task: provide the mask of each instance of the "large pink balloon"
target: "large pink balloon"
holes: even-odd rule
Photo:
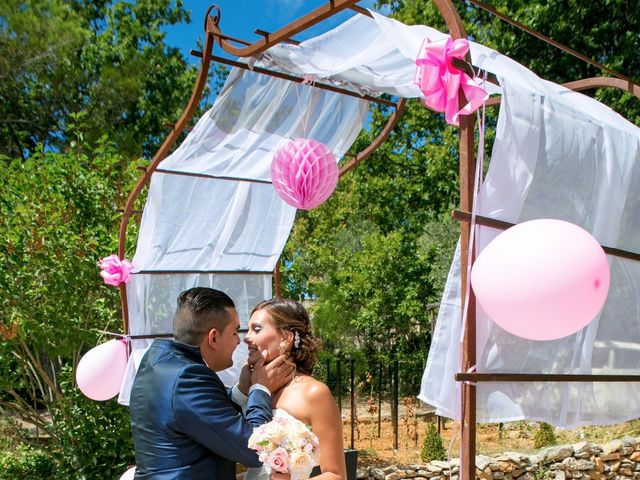
[[[288,142],[275,153],[271,166],[272,184],[281,198],[288,204],[300,209],[309,210],[318,206],[328,199],[334,190],[338,181],[339,173],[336,159],[327,146],[312,139],[299,138]]]
[[[550,340],[565,337],[580,330],[594,319],[602,308],[608,294],[610,279],[609,265],[605,254],[598,241],[582,228],[568,222],[552,219],[542,219],[524,222],[508,229],[495,238],[478,256],[471,270],[471,282],[478,301],[491,319],[508,332],[524,338],[536,340]]]
[[[79,361],[76,371],[76,379],[78,386],[84,395],[94,400],[103,401],[114,397],[119,393],[127,362],[127,347],[125,341],[113,339],[97,346],[88,351]]]

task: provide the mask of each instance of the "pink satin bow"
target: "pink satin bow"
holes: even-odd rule
[[[428,107],[438,112],[444,112],[447,123],[454,125],[459,125],[459,115],[469,115],[479,108],[488,97],[487,92],[475,82],[475,80],[452,64],[452,59],[456,58],[463,59],[470,48],[467,39],[452,40],[451,36],[445,39],[432,42],[425,38],[415,62],[417,66],[414,81],[424,95],[423,103]],[[459,109],[459,92],[460,86],[468,102],[463,108]]]
[[[121,259],[116,255],[111,255],[100,260],[99,265],[102,270],[100,274],[106,284],[117,286],[121,283],[127,283],[131,277],[131,272],[134,268],[133,264],[127,259]]]

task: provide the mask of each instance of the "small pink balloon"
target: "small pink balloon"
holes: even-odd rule
[[[524,222],[508,229],[499,235],[481,251],[471,270],[471,282],[478,301],[491,320],[510,333],[527,339],[538,340],[551,340],[566,337],[580,330],[595,318],[603,306],[608,293],[610,281],[610,270],[606,255],[597,240],[585,230],[569,222],[553,219],[542,219]]]
[[[136,467],[134,466],[132,467],[131,467],[123,473],[119,480],[133,480],[135,476]]]
[[[280,197],[288,204],[300,209],[309,210],[318,206],[328,199],[336,187],[339,175],[339,171],[335,157],[326,145],[311,139],[301,138],[288,142],[275,153],[271,166],[272,183]]]
[[[102,401],[112,398],[119,393],[127,363],[127,349],[125,341],[113,339],[97,346],[88,351],[79,361],[76,371],[76,381],[82,393],[93,400]]]

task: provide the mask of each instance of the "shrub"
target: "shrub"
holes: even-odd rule
[[[9,480],[24,479],[28,478],[42,480],[51,479],[55,478],[54,473],[55,468],[53,459],[48,454],[41,450],[23,444],[18,446],[13,450],[0,453],[0,480]]]
[[[421,461],[428,462],[435,460],[446,460],[446,451],[444,447],[440,436],[434,423],[430,423],[427,428],[427,433],[421,451]]]
[[[553,427],[547,423],[541,422],[538,427],[534,434],[534,448],[540,448],[555,445],[557,442]]]

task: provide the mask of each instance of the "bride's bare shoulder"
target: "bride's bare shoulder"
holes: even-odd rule
[[[332,395],[326,384],[308,375],[305,375],[300,377],[298,388],[307,401],[311,403],[328,399],[333,399]]]

